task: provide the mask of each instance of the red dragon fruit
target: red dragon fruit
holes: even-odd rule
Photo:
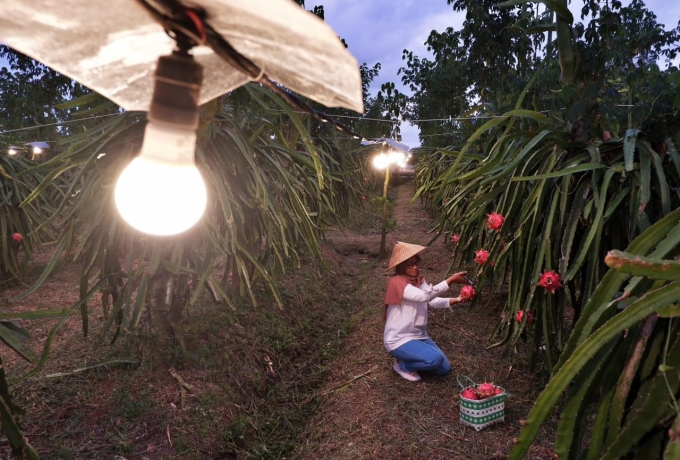
[[[495,387],[495,395],[498,395],[503,394],[503,390],[499,387]]]
[[[460,293],[460,295],[462,299],[462,300],[467,301],[474,299],[476,295],[476,291],[475,291],[474,287],[473,287],[469,285],[465,285],[461,288]]]
[[[451,237],[451,242],[455,243],[454,244],[458,243],[459,239],[460,239],[460,235],[458,234],[453,234]]]
[[[472,388],[467,388],[469,389],[465,389],[461,394],[461,397],[465,399],[473,400],[477,400],[478,399],[474,389]]]
[[[14,242],[20,242],[23,240],[23,236],[19,233],[13,233],[12,237]]]
[[[483,249],[479,250],[480,251],[475,252],[475,256],[474,260],[481,265],[485,264],[486,263],[489,256],[489,252]]]
[[[500,231],[501,228],[505,219],[505,217],[500,214],[494,212],[488,215],[487,222],[487,227],[492,230]]]
[[[477,386],[477,395],[479,399],[485,399],[495,395],[495,387],[493,383],[482,383]]]
[[[526,323],[527,325],[531,325],[535,322],[535,318],[532,312],[528,311],[530,312],[526,312],[527,321]],[[516,313],[515,318],[517,322],[521,323],[524,317],[525,313],[523,310],[520,310]]]

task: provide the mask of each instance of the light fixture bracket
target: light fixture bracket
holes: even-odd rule
[[[155,82],[151,105],[147,115],[148,121],[173,128],[187,130],[197,130],[199,122],[198,102],[203,79],[203,68],[186,50],[178,49],[171,54],[159,57],[154,77]]]

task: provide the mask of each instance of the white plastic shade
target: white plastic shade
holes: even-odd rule
[[[148,110],[153,88],[153,75],[158,56],[172,52],[175,43],[135,0],[0,0],[0,41],[93,89],[128,110]],[[290,0],[201,0],[191,4],[203,7],[208,14],[207,22],[229,41],[234,48],[264,69],[268,76],[297,93],[330,107],[343,107],[363,113],[360,71],[356,61],[328,25]],[[204,66],[204,84],[200,98],[201,104],[249,82],[249,78],[230,66],[206,47],[198,47],[193,52],[198,62]]]

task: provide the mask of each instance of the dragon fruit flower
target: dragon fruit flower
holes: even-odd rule
[[[19,233],[15,233],[12,235],[13,241],[17,242],[21,242],[23,240],[23,236]]]
[[[489,252],[483,249],[476,252],[475,251],[475,256],[474,261],[482,265],[486,263],[489,256]]]
[[[547,291],[554,294],[556,290],[562,287],[561,278],[556,272],[552,271],[546,271],[540,276],[539,280],[538,285],[542,287]]]
[[[500,231],[501,228],[505,219],[505,217],[500,214],[494,212],[488,215],[487,222],[487,227],[492,230]]]

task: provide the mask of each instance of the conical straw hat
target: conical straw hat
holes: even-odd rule
[[[401,242],[397,242],[393,250],[392,255],[389,262],[388,269],[389,270],[408,259],[426,249],[426,247],[418,245]]]

